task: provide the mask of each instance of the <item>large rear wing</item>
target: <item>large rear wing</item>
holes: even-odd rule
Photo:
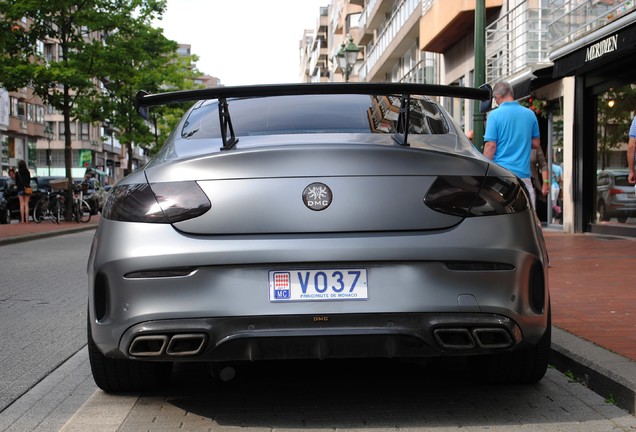
[[[226,150],[232,148],[237,141],[233,129],[227,102],[227,98],[248,98],[280,96],[330,94],[399,95],[403,101],[398,120],[403,137],[397,141],[403,145],[407,145],[410,98],[412,95],[446,97],[454,97],[466,99],[481,100],[480,111],[485,112],[490,109],[492,97],[492,88],[487,83],[478,88],[442,85],[406,83],[361,83],[313,83],[218,87],[151,94],[141,90],[136,94],[135,102],[138,113],[145,119],[149,119],[149,107],[176,103],[214,99],[218,99],[223,145],[222,149]]]

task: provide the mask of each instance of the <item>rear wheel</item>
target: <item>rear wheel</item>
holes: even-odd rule
[[[36,223],[40,223],[44,220],[44,216],[49,205],[49,201],[45,198],[41,198],[36,204],[33,211],[33,219]]]
[[[548,313],[548,321],[546,331],[536,346],[525,350],[480,356],[471,359],[473,368],[473,372],[477,374],[478,379],[489,384],[532,384],[537,382],[543,378],[548,366],[549,357],[551,346],[551,313],[549,308]]]
[[[87,331],[89,360],[94,381],[100,389],[108,393],[154,391],[165,387],[169,380],[172,368],[172,362],[154,362],[136,361],[125,359],[114,359],[104,356],[93,341],[89,322]]]
[[[82,200],[80,204],[80,215],[79,219],[81,223],[86,223],[90,221],[92,214],[93,214],[90,206],[86,201]]]

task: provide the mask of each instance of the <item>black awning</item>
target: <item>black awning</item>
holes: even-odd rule
[[[553,77],[558,78],[566,76],[579,74],[608,63],[620,57],[622,57],[636,50],[636,24],[635,24],[604,35],[598,39],[591,42],[581,48],[562,57],[554,60]]]

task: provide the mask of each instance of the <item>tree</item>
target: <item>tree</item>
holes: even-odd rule
[[[93,92],[96,84],[97,67],[101,64],[99,57],[109,50],[104,47],[104,35],[116,33],[118,29],[150,22],[165,12],[166,0],[48,0],[44,2],[38,0],[4,1],[0,3],[0,86],[12,90],[29,86],[47,104],[62,113],[65,133],[64,140],[66,177],[70,179],[66,198],[69,203],[72,199],[72,142],[70,122],[77,117],[77,101]],[[56,59],[50,60],[44,56],[43,45],[46,41],[59,47]],[[70,220],[72,208],[68,206],[66,216]]]
[[[80,109],[82,118],[91,121],[104,121],[117,131],[120,142],[127,148],[129,173],[133,167],[133,144],[149,149],[159,146],[159,136],[161,127],[169,117],[161,115],[176,109],[165,107],[153,112],[154,123],[148,123],[138,115],[135,106],[135,97],[139,89],[153,93],[161,91],[194,88],[194,78],[199,74],[194,67],[195,56],[182,56],[177,54],[177,43],[164,37],[161,29],[155,29],[148,23],[133,22],[105,36],[102,52],[97,58],[97,77],[102,85],[94,88],[91,97],[83,99]],[[183,107],[177,110],[179,116],[183,114]]]

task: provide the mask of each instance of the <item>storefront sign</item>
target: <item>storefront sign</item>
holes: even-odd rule
[[[612,61],[620,56],[633,55],[636,47],[636,23],[631,25],[610,34],[608,34],[597,40],[554,60],[553,77],[557,78],[570,75],[576,75],[584,73],[589,70]]]
[[[590,61],[601,57],[606,54],[616,51],[618,47],[618,34],[613,35],[596,43],[595,43],[587,48],[585,62],[589,62]]]

